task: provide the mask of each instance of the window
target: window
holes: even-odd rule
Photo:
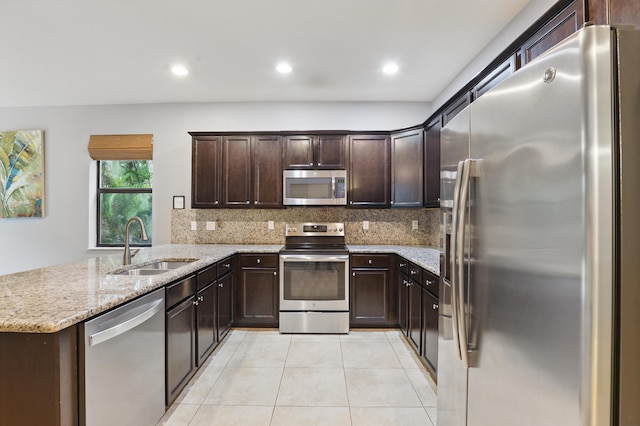
[[[132,217],[139,216],[143,221],[149,239],[145,242],[141,239],[137,224],[133,224],[130,234],[131,246],[150,246],[152,242],[152,181],[153,165],[151,160],[98,160],[97,165],[98,174],[97,181],[97,246],[107,247],[124,245],[126,223]]]

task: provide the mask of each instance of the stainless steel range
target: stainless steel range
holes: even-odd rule
[[[344,223],[300,223],[286,225],[285,235],[286,245],[280,252],[280,300],[279,329],[281,333],[349,333],[349,255],[345,243]]]

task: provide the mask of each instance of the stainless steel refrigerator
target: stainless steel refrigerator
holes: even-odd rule
[[[441,154],[441,205],[443,240],[440,291],[437,424],[441,425],[640,425],[640,167],[640,31],[599,26],[588,26],[522,68],[471,104],[443,128]]]

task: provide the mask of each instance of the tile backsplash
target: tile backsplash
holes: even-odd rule
[[[384,245],[389,244],[431,246],[439,246],[439,210],[418,208],[404,209],[349,209],[342,207],[290,207],[285,209],[196,209],[172,210],[171,222],[171,243],[179,244],[284,244],[284,228],[286,223],[315,222],[345,222],[346,244],[357,245]],[[369,221],[369,230],[363,230],[363,221]],[[418,220],[418,229],[412,229],[412,222]],[[273,229],[268,229],[269,221],[273,221]],[[192,222],[195,222],[196,230],[192,230]]]

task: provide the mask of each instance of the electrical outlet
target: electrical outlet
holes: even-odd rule
[[[363,221],[363,230],[368,230],[369,228],[369,221]]]
[[[270,221],[272,220],[268,221],[268,228],[269,230],[273,230],[274,228],[274,221]]]
[[[418,228],[418,220],[412,220],[412,230],[417,230]]]
[[[206,230],[216,230],[216,221],[206,221]]]
[[[195,221],[191,221],[191,229],[192,231],[196,231],[197,229],[197,222]]]

